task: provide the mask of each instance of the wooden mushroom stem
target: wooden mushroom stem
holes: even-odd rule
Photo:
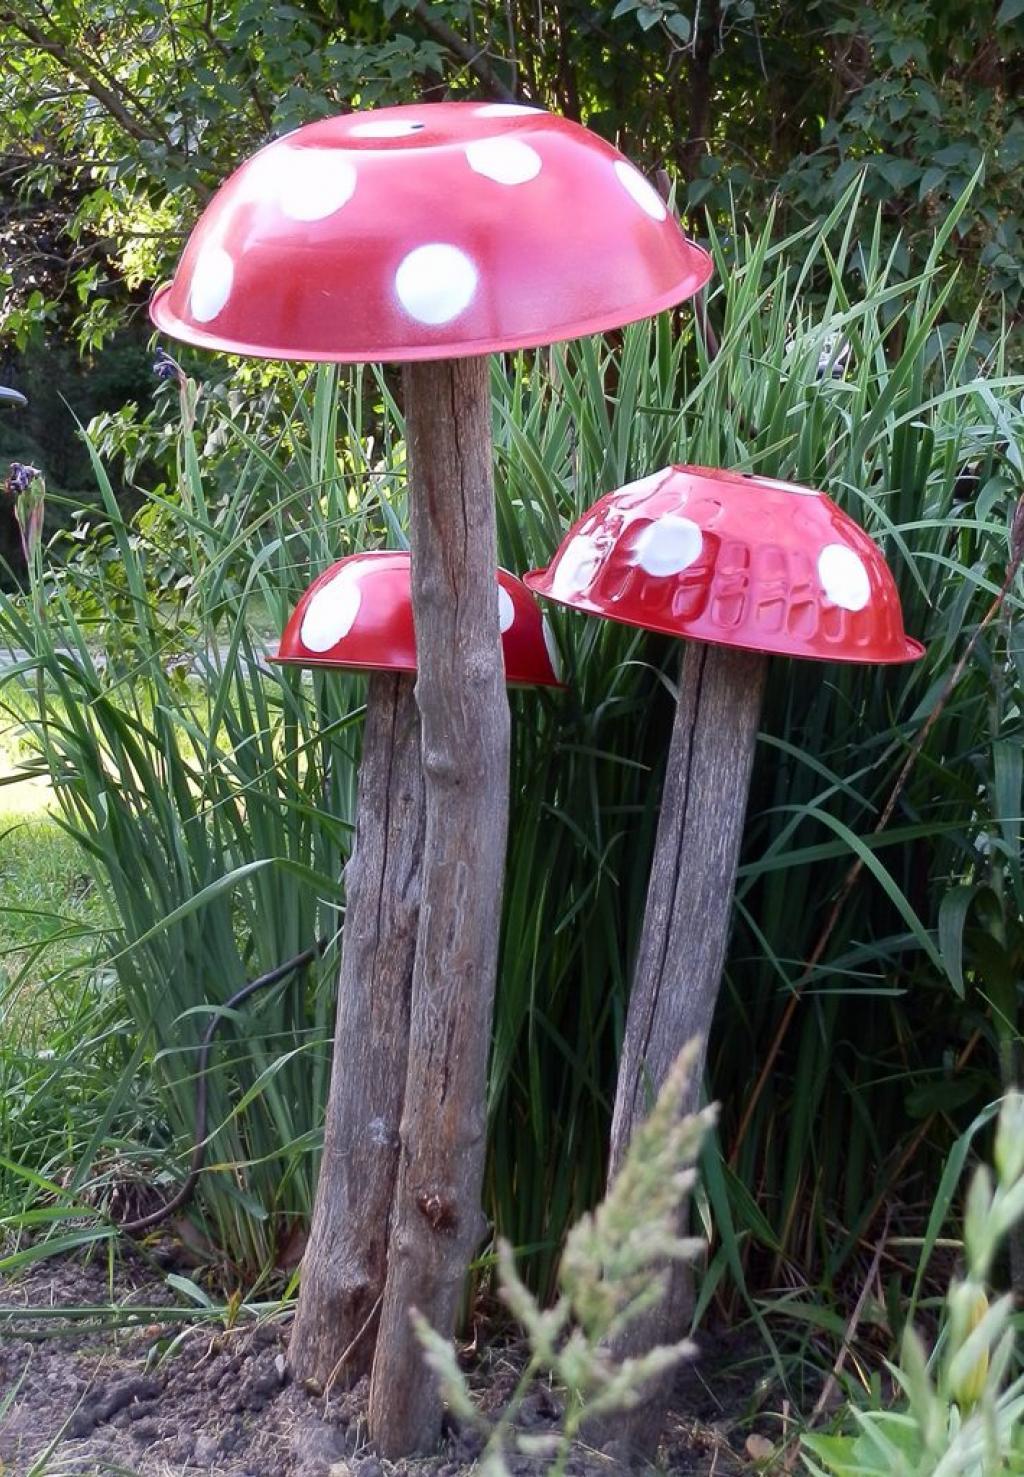
[[[399,1130],[407,1067],[410,992],[418,917],[424,814],[419,725],[412,676],[382,672],[370,675],[360,772],[354,848],[345,873],[346,905],[332,1075],[326,1115],[324,1150],[289,1357],[295,1376],[327,1386],[339,1379],[346,1381],[369,1370],[386,1270],[387,1232],[397,1174]]]
[[[486,1077],[497,961],[508,808],[509,718],[498,618],[496,529],[493,495],[489,361],[481,357],[410,364],[403,369],[409,469],[413,612],[417,646],[416,701],[420,712],[426,817],[420,917],[413,976],[410,1040],[397,1189],[392,1217],[387,1276],[370,1389],[369,1432],[384,1456],[393,1457],[433,1448],[439,1438],[443,1405],[435,1381],[427,1370],[409,1316],[415,1307],[441,1335],[452,1335],[467,1267],[486,1230],[481,1205],[486,1123]]]
[[[644,918],[629,1004],[613,1117],[609,1180],[618,1172],[637,1124],[645,1117],[681,1047],[695,1037],[702,1043],[685,1112],[698,1107],[704,1056],[719,991],[731,921],[734,887],[768,659],[759,653],[701,643],[686,643],[681,665],[677,703]],[[676,1261],[669,1267],[666,1297],[615,1340],[611,1353],[618,1360],[685,1337],[690,1325],[691,1283],[687,1265]],[[636,1409],[616,1415],[613,1436],[649,1453],[657,1446],[671,1379],[654,1388]]]

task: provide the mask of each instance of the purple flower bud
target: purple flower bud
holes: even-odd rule
[[[152,366],[152,372],[159,381],[164,382],[176,378],[180,380],[183,378],[183,372],[177,362],[161,348],[158,348]]]
[[[11,463],[5,485],[6,492],[13,496],[19,496],[28,490],[34,478],[41,476],[39,470],[31,465],[16,463]]]

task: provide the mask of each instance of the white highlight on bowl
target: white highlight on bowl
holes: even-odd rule
[[[567,599],[580,592],[590,583],[599,566],[601,555],[596,541],[591,536],[577,534],[563,550],[554,574],[551,593],[556,599]]]
[[[408,314],[419,322],[428,325],[445,324],[459,315],[470,303],[476,290],[479,275],[473,261],[460,249],[448,243],[430,243],[413,249],[401,262],[395,275],[395,289],[400,302]]]
[[[287,159],[282,159],[277,185],[277,202],[283,214],[295,221],[306,222],[324,219],[342,208],[352,197],[356,189],[357,177],[355,166],[337,149],[289,149]]]
[[[498,593],[499,627],[502,634],[509,630],[513,624],[515,617],[515,610],[513,601],[507,590],[499,584]]]
[[[776,492],[811,497],[822,497],[821,490],[800,484],[787,482],[780,479],[768,479],[771,485],[764,489],[758,488],[758,491]],[[737,486],[742,481],[752,485],[760,480],[760,474],[742,472],[729,474],[724,480],[736,482]]]
[[[350,136],[364,138],[379,138],[383,139],[405,137],[421,131],[426,127],[421,121],[393,119],[382,119],[375,121],[371,120],[354,125],[349,131]]]
[[[234,269],[231,257],[223,247],[209,244],[201,250],[192,273],[189,294],[189,312],[197,322],[205,323],[216,317],[223,309],[230,295],[233,283]]]
[[[667,577],[681,572],[693,564],[700,556],[703,545],[702,529],[692,520],[681,516],[665,515],[643,529],[636,539],[634,554],[635,563],[648,574],[655,577]]]
[[[553,674],[557,680],[561,680],[561,656],[552,629],[546,617],[542,615],[542,633]]]
[[[825,595],[833,604],[850,611],[859,611],[868,604],[871,592],[869,577],[864,563],[855,552],[841,544],[829,544],[821,552],[818,559],[818,573]]]
[[[668,214],[666,205],[656,190],[633,165],[624,160],[619,160],[614,163],[615,173],[620,183],[637,204],[652,218],[658,221],[664,221]]]
[[[466,156],[471,168],[477,173],[505,185],[517,185],[535,178],[542,168],[542,160],[537,151],[517,138],[506,136],[473,141],[466,146]]]
[[[304,613],[300,630],[301,643],[311,652],[322,653],[331,649],[350,632],[358,614],[361,602],[361,595],[357,577],[351,569],[345,567],[313,594]]]
[[[614,492],[615,503],[625,506],[637,498],[642,498],[656,491],[660,486],[674,475],[674,468],[670,466],[657,472],[623,485]]]
[[[490,103],[475,109],[476,116],[487,117],[497,117],[516,116],[522,114],[536,114],[545,110],[525,105],[502,103]]]

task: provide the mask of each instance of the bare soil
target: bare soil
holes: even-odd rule
[[[0,1474],[4,1477],[101,1477],[186,1477],[197,1470],[220,1477],[468,1477],[475,1469],[481,1438],[449,1428],[438,1456],[416,1461],[384,1462],[372,1454],[366,1435],[366,1384],[318,1398],[289,1381],[286,1365],[288,1322],[240,1317],[235,1327],[174,1321],[174,1296],[159,1271],[137,1259],[119,1260],[112,1298],[104,1259],[47,1261],[19,1277],[0,1281]],[[741,1392],[723,1371],[716,1376],[702,1360],[684,1371],[658,1469],[675,1477],[725,1477],[746,1469],[729,1440]],[[496,1416],[506,1404],[519,1376],[520,1354],[514,1345],[493,1345],[477,1356],[470,1375],[482,1409]],[[517,1427],[534,1437],[557,1429],[561,1411],[557,1392],[537,1386],[522,1405]],[[623,1463],[580,1445],[569,1460],[568,1477],[604,1477],[623,1470]],[[508,1457],[515,1477],[542,1477],[549,1460],[520,1454]],[[119,1309],[119,1328],[99,1317],[54,1318],[58,1309]],[[159,1319],[149,1309],[167,1308]],[[20,1310],[13,1322],[5,1310]]]

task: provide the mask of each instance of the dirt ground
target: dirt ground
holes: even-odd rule
[[[24,1315],[0,1325],[0,1474],[4,1477],[69,1476],[176,1477],[198,1471],[226,1477],[468,1477],[475,1467],[480,1437],[448,1429],[440,1454],[428,1460],[392,1463],[379,1460],[369,1447],[366,1432],[366,1385],[318,1399],[289,1381],[286,1366],[287,1322],[242,1320],[230,1331],[219,1322],[197,1326],[140,1315],[137,1322],[115,1331],[100,1324],[40,1317],[41,1310],[111,1304],[104,1260],[50,1261],[15,1279],[0,1280],[0,1307],[24,1309]],[[734,1382],[710,1376],[703,1360],[685,1370],[658,1469],[675,1477],[725,1477],[745,1469],[729,1441],[732,1422],[723,1392]],[[499,1412],[515,1386],[519,1368],[515,1347],[489,1348],[470,1374],[483,1408]],[[126,1315],[132,1308],[174,1307],[173,1298],[160,1274],[143,1263],[120,1262],[115,1299]],[[539,1386],[526,1397],[518,1426],[533,1436],[557,1428],[560,1411],[557,1393]],[[623,1465],[582,1446],[569,1458],[568,1477],[605,1477]],[[547,1469],[546,1458],[513,1455],[508,1464],[516,1477],[540,1477]]]

